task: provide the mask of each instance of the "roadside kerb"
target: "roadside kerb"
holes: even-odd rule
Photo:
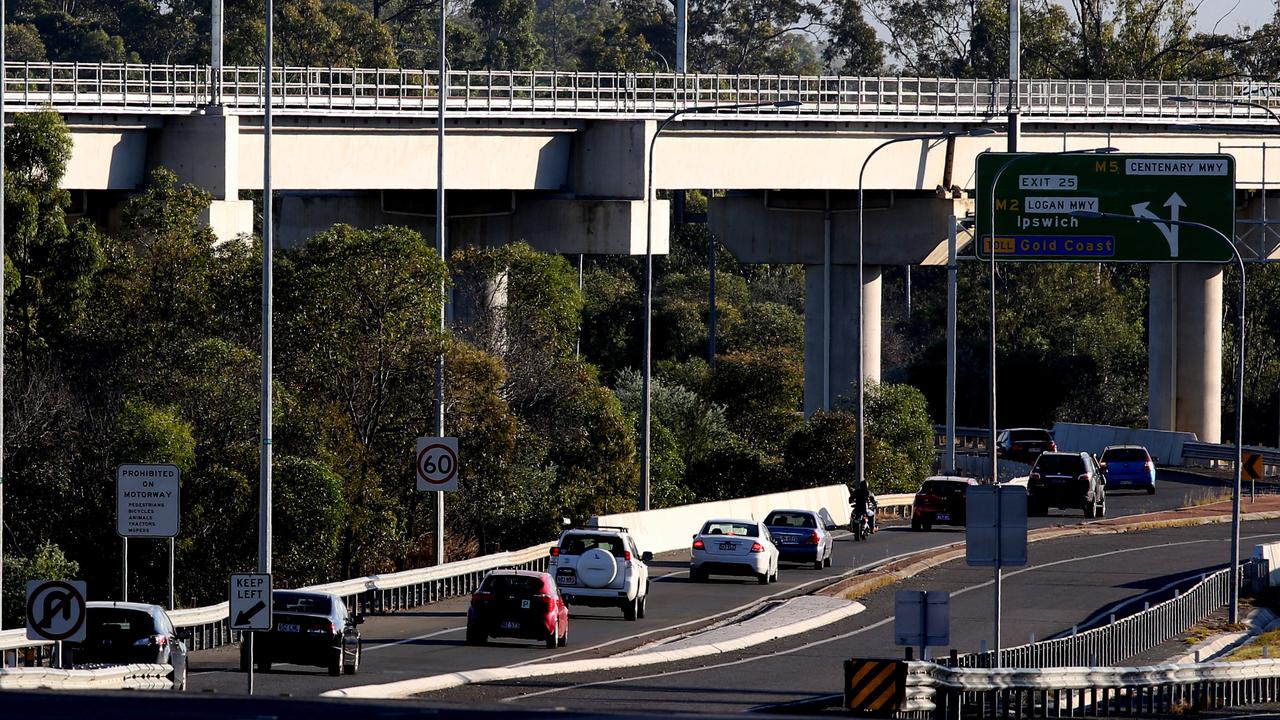
[[[709,644],[668,651],[657,650],[612,657],[509,667],[486,668],[381,684],[350,687],[325,692],[320,696],[395,699],[472,684],[589,672],[597,672],[678,662],[744,649],[780,638],[816,630],[862,612],[866,608],[861,603],[851,602],[844,607],[826,612],[810,619],[781,627],[763,630],[741,637]]]

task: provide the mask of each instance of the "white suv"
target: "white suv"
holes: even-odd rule
[[[649,585],[649,572],[646,563],[652,559],[652,552],[639,553],[627,528],[602,526],[565,529],[557,545],[552,548],[549,569],[566,603],[573,605],[621,608],[627,621],[644,617]]]

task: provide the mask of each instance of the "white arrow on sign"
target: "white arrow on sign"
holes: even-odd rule
[[[1170,223],[1156,222],[1153,223],[1165,238],[1170,248],[1170,254],[1172,258],[1178,257],[1179,249],[1179,226]],[[1170,216],[1172,221],[1179,221],[1180,208],[1186,207],[1186,203],[1176,191],[1164,202],[1164,207],[1170,208]],[[1149,209],[1150,202],[1142,202],[1131,206],[1134,215],[1155,220],[1163,219]]]

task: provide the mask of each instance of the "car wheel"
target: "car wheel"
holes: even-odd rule
[[[1106,498],[1105,493],[1101,495],[1101,500],[1099,505],[1097,513],[1098,517],[1106,518]]]
[[[486,642],[487,638],[486,634],[477,627],[468,624],[466,631],[466,643],[469,645],[482,645]]]
[[[333,653],[330,659],[328,670],[329,676],[340,676],[343,670],[344,658],[344,650],[340,645]]]
[[[824,566],[824,560],[820,558],[814,561],[813,566],[814,570],[821,570]]]
[[[560,637],[558,643],[560,647],[567,647],[568,631],[567,627],[565,631]]]
[[[623,605],[623,610],[624,618],[629,621],[633,621],[637,619],[638,614],[639,596],[627,602]]]
[[[178,691],[184,691],[187,689],[188,681],[188,671],[184,662],[180,675],[181,676],[175,677],[174,685],[174,689]]]
[[[708,579],[708,575],[700,569],[690,569],[690,578],[691,582],[704,582]]]
[[[646,616],[647,595],[647,591],[646,594],[640,597],[637,612],[637,617],[642,619]]]
[[[1155,487],[1156,486],[1152,485],[1148,487],[1147,486],[1146,491],[1148,495],[1154,495],[1156,491]]]
[[[767,585],[769,582],[769,575],[768,571],[763,573],[759,573],[756,575],[759,585]]]
[[[917,532],[922,530],[922,524],[917,518],[913,518],[911,522],[911,527],[912,531],[916,531]]]
[[[1096,504],[1091,500],[1086,500],[1083,505],[1083,514],[1086,519],[1091,519],[1095,517],[1096,513]]]
[[[557,619],[550,634],[549,635],[546,640],[546,649],[555,649],[559,644],[559,624]]]
[[[360,643],[357,643],[354,659],[351,662],[344,665],[344,673],[348,675],[354,675],[358,673],[362,652],[362,647]]]
[[[931,531],[932,527],[932,523],[930,522],[923,522],[922,525],[924,531],[927,532]]]
[[[779,566],[775,565],[771,578],[770,582],[777,583],[779,578]]]
[[[832,565],[833,560],[830,552],[824,560],[824,566],[830,568]]]

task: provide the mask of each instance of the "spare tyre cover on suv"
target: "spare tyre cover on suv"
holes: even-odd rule
[[[577,575],[587,587],[598,588],[607,586],[613,581],[617,574],[617,566],[614,556],[609,552],[600,548],[594,548],[585,552],[581,555],[577,564]]]

